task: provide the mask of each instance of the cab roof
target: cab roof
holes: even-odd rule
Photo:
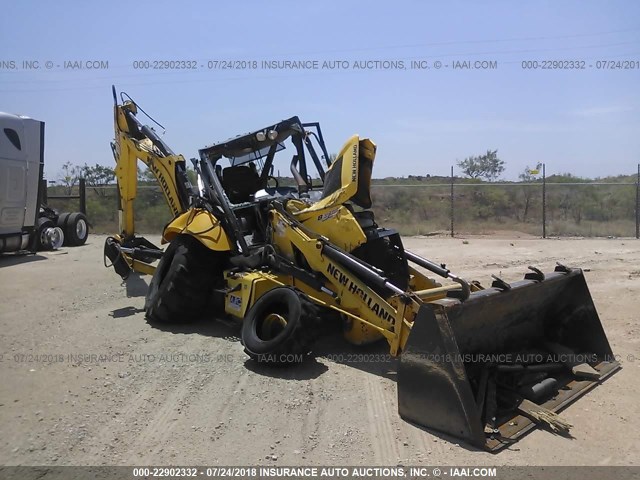
[[[215,162],[224,157],[231,159],[235,165],[262,158],[274,144],[280,144],[293,135],[299,135],[303,133],[304,129],[298,117],[296,116],[290,118],[260,129],[228,139],[222,142],[217,143],[199,150],[200,155],[206,157],[211,161]],[[272,131],[277,132],[277,136],[273,139],[269,139],[267,134]],[[266,138],[260,141],[257,136],[262,132]],[[285,147],[279,145],[278,150]]]

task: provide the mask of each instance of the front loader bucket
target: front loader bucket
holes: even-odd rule
[[[500,281],[495,282],[493,287],[473,293],[466,301],[448,298],[423,305],[418,312],[401,358],[398,377],[399,413],[406,420],[462,439],[478,447],[497,450],[515,441],[536,425],[531,416],[522,410],[524,405],[539,405],[553,412],[557,412],[621,367],[613,355],[581,270],[560,267],[552,274],[528,274],[525,280],[510,285]]]

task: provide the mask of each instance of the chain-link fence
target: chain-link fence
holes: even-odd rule
[[[424,178],[411,176],[410,182],[374,180],[372,187],[373,210],[380,225],[398,229],[403,235],[422,235],[443,234],[456,235],[518,232],[541,236],[594,236],[639,237],[640,193],[640,166],[637,179],[626,177],[619,182],[584,182],[568,176],[538,179],[532,182],[483,182],[455,177]],[[142,233],[160,233],[164,225],[172,218],[159,185],[148,183],[139,185],[135,208],[137,230]],[[94,231],[98,233],[113,233],[118,231],[117,194],[116,185],[98,186],[86,186],[86,210]],[[62,211],[73,207],[69,200],[50,198],[60,195],[77,194],[78,187],[49,186],[49,204]]]
[[[386,226],[392,226],[409,235],[428,235],[436,233],[459,234],[484,234],[498,231],[527,233],[542,236],[638,236],[638,183],[548,183],[461,183],[454,180],[453,184],[393,185],[375,185],[372,190],[376,217]]]

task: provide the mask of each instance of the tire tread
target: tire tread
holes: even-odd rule
[[[188,235],[180,235],[174,239],[162,258],[150,285],[145,302],[145,309],[148,319],[164,323],[186,323],[202,315],[211,303],[213,290],[222,280],[222,268],[221,255],[206,248],[196,239]],[[161,275],[165,267],[164,278],[156,278],[156,274]],[[167,268],[165,262],[170,262]]]

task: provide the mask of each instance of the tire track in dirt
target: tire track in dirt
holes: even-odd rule
[[[158,378],[155,382],[161,395],[166,395],[162,387],[168,385],[173,385],[173,390],[163,402],[158,412],[148,421],[148,425],[136,436],[131,444],[140,446],[141,456],[131,456],[130,462],[157,463],[167,459],[166,450],[175,448],[177,439],[183,439],[186,444],[194,439],[190,424],[204,431],[209,430],[216,421],[232,415],[233,407],[238,397],[233,393],[244,388],[247,380],[246,369],[238,369],[234,361],[227,363],[226,358],[234,352],[234,343],[222,338],[212,338],[207,336],[187,335],[178,344],[173,337],[167,337],[166,341],[172,343],[162,347],[185,350],[192,352],[215,350],[216,354],[212,355],[209,362],[192,365],[185,371],[170,370],[166,376]],[[225,424],[225,428],[216,431],[222,436],[229,426]],[[212,397],[218,400],[212,409]]]
[[[187,383],[182,383],[164,400],[160,409],[151,417],[146,426],[135,438],[131,443],[140,454],[132,453],[125,461],[126,464],[134,464],[138,462],[144,463],[164,448],[166,438],[171,434],[173,427],[173,416],[178,408],[184,401],[188,393]]]
[[[416,449],[408,459],[410,463],[415,463],[415,458],[424,459],[430,455],[435,454],[444,454],[446,449],[450,446],[447,440],[441,439],[436,435],[415,425],[402,421],[403,425],[402,430],[408,438],[408,443]]]
[[[167,444],[166,439],[174,427],[173,417],[180,410],[184,413],[189,406],[187,400],[198,384],[204,383],[196,365],[172,365],[168,363],[135,363],[135,376],[128,378],[127,386],[122,395],[112,400],[108,410],[113,413],[100,428],[97,433],[91,440],[91,449],[82,453],[82,462],[86,464],[99,464],[111,459],[130,464],[145,463],[145,460],[157,454]],[[175,336],[160,337],[156,342],[145,343],[145,348],[152,352],[175,352],[183,350],[186,344],[191,351],[197,351],[207,339],[198,342],[198,337],[192,337],[187,344],[175,341]],[[139,390],[134,390],[139,386],[143,387]]]
[[[86,441],[91,445],[88,451],[79,452],[78,464],[95,465],[103,463],[120,449],[119,440],[128,438],[127,425],[133,425],[133,419],[141,419],[141,412],[146,404],[153,398],[154,390],[147,384],[143,390],[137,392],[133,397],[133,401],[126,403],[124,409],[120,410],[120,405],[112,405],[113,417],[105,421],[96,434]],[[71,464],[77,464],[72,459]],[[113,451],[106,451],[110,448]]]
[[[318,447],[320,440],[319,438],[322,433],[321,428],[325,414],[325,408],[321,405],[309,400],[309,397],[315,397],[315,393],[311,382],[305,381],[305,386],[306,395],[308,400],[305,404],[305,411],[302,417],[301,433],[302,435],[302,450],[308,454],[312,452]]]
[[[401,456],[391,418],[391,414],[396,412],[389,413],[389,402],[386,402],[386,393],[381,383],[380,378],[371,375],[367,375],[364,386],[367,400],[367,417],[373,450],[375,457],[372,463],[377,465],[386,464],[395,464]]]
[[[143,431],[135,441],[154,445],[142,455],[143,463],[161,463],[172,457],[183,445],[211,442],[211,449],[226,448],[227,443],[237,445],[237,441],[225,442],[224,437],[233,436],[234,431],[246,428],[241,424],[244,420],[242,398],[248,382],[248,370],[242,366],[233,343],[226,340],[203,337],[193,339],[194,345],[189,339],[189,348],[215,348],[216,353],[211,364],[207,363],[188,378],[177,379],[183,386],[179,394],[172,395],[147,430]],[[201,464],[217,463],[211,458],[207,449],[197,448],[193,453]],[[172,422],[172,412],[175,413],[179,406],[181,410],[179,418]]]

